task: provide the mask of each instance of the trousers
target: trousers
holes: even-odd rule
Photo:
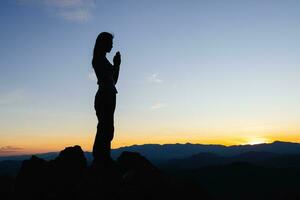
[[[114,134],[114,115],[116,104],[116,93],[113,91],[102,91],[99,89],[96,94],[94,103],[94,107],[96,112],[97,120],[98,118],[97,130],[93,147],[93,152],[94,162],[103,162],[110,161],[111,157],[111,141],[113,140]]]

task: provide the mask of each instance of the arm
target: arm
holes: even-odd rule
[[[113,76],[115,83],[116,84],[118,80],[119,75],[120,65],[114,65],[114,71]]]
[[[121,61],[121,56],[119,52],[117,52],[113,59],[114,65],[114,71],[113,76],[115,83],[116,84],[118,80],[120,67]]]

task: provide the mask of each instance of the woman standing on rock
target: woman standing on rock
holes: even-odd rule
[[[92,64],[93,67],[98,80],[97,85],[98,83],[99,87],[95,97],[94,105],[98,121],[97,131],[93,147],[93,151],[94,163],[106,164],[112,162],[111,155],[110,156],[111,148],[111,142],[113,138],[114,134],[114,113],[116,105],[116,98],[117,90],[115,86],[118,79],[121,60],[121,56],[119,52],[116,53],[113,59],[113,64],[110,63],[106,57],[106,53],[110,52],[113,46],[113,35],[107,32],[103,32],[98,35],[94,48]]]

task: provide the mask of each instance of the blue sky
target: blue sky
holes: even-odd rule
[[[252,143],[279,139],[299,142],[300,100],[299,80],[300,70],[300,54],[299,1],[232,1],[116,1],[78,0],[4,0],[0,6],[0,23],[1,29],[0,48],[0,152],[8,153],[9,149],[20,152],[37,152],[59,149],[67,145],[81,144],[87,151],[91,149],[97,123],[93,107],[94,96],[97,86],[91,65],[93,45],[99,32],[106,31],[114,33],[114,48],[108,57],[110,60],[116,51],[121,51],[122,62],[118,87],[119,93],[117,98],[115,147],[133,144],[152,143],[172,143],[179,142],[235,144]]]

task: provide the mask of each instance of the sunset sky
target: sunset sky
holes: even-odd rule
[[[127,145],[151,143],[205,143],[230,145],[241,144],[252,144],[277,140],[300,142],[300,1],[292,0],[186,0],[148,0],[125,0],[2,0],[0,7],[0,155],[6,155],[54,151],[58,151],[67,146],[78,144],[85,150],[91,150],[96,130],[97,121],[93,105],[97,86],[91,63],[93,47],[98,34],[104,30],[115,34],[113,51],[107,56],[111,60],[116,51],[120,51],[122,56],[115,117],[115,137],[113,143],[114,148]]]

